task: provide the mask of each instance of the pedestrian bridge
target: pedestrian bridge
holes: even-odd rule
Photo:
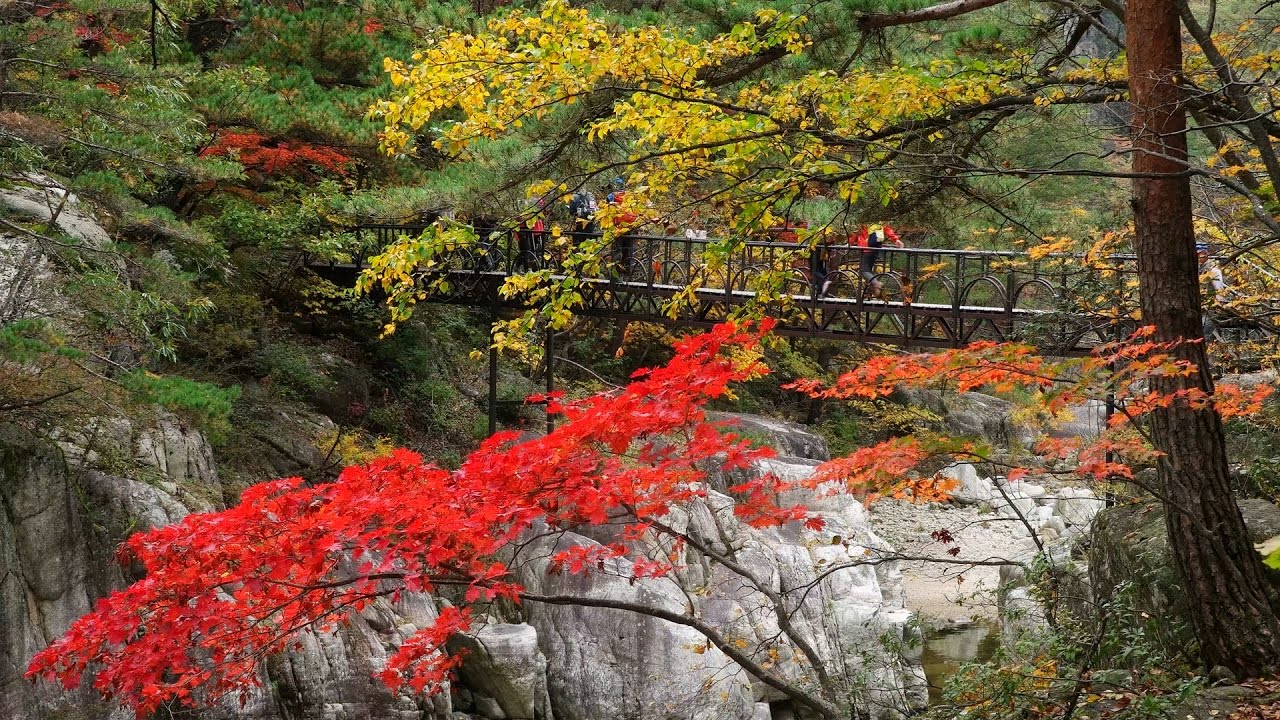
[[[1132,256],[1110,256],[1088,264],[1082,257],[1053,255],[1037,258],[1023,253],[977,250],[881,248],[871,263],[866,250],[848,245],[813,248],[784,242],[748,240],[726,251],[714,240],[672,236],[629,235],[600,249],[600,270],[591,277],[579,277],[582,315],[693,326],[710,326],[753,304],[779,320],[777,333],[793,336],[935,348],[959,347],[978,340],[1030,342],[1049,355],[1079,355],[1130,332],[1129,291],[1137,267]],[[431,273],[449,280],[426,300],[495,310],[529,308],[527,297],[505,297],[498,292],[509,276],[533,270],[549,271],[552,278],[569,276],[555,252],[509,233],[476,245],[462,246],[437,255]],[[361,247],[382,248],[404,235],[418,236],[427,225],[364,225],[357,229]],[[364,255],[347,262],[308,261],[309,268],[336,283],[350,286],[367,266]],[[767,274],[778,279],[777,292],[761,294],[758,280]],[[692,297],[677,298],[692,284]],[[592,238],[569,238],[572,243]]]

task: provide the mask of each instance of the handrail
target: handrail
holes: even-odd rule
[[[906,254],[923,254],[1021,258],[1036,262],[1048,259],[1075,259],[1087,257],[1088,253],[1049,253],[1033,258],[1029,253],[1005,250],[905,247],[882,246],[878,248],[869,248],[850,244],[846,241],[821,241],[813,245],[808,242],[795,242],[748,239],[736,247],[795,249],[809,248],[874,250]],[[726,241],[723,237],[696,238],[680,235],[625,233],[612,236],[615,240],[624,236],[635,240],[658,241],[670,241],[707,246]],[[356,230],[391,231],[424,231],[433,224],[363,223],[352,228]],[[593,239],[603,238],[603,232],[561,231],[558,237]],[[1136,261],[1136,255],[1129,253],[1112,253],[1101,257],[1109,260]],[[502,228],[497,229],[503,237],[526,231],[520,228]],[[553,230],[543,230],[543,234],[552,235]]]

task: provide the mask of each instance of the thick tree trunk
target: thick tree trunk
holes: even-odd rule
[[[1230,487],[1221,419],[1215,410],[1177,405],[1152,413],[1150,427],[1155,445],[1168,456],[1158,469],[1170,542],[1206,665],[1224,665],[1239,674],[1252,676],[1280,666],[1280,625],[1273,602],[1275,597],[1257,553],[1253,549]],[[1127,7],[1128,63],[1135,136],[1134,173],[1167,176],[1134,179],[1135,249],[1137,253],[1143,321],[1155,325],[1157,341],[1202,337],[1200,286],[1192,225],[1192,199],[1187,170],[1186,117],[1178,82],[1182,66],[1180,26],[1173,0],[1129,0]],[[1213,390],[1203,342],[1182,346],[1178,354],[1200,366],[1198,376],[1154,381],[1156,391],[1171,393],[1189,386]]]

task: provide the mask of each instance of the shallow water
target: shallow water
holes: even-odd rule
[[[985,623],[971,623],[940,628],[929,633],[924,640],[922,662],[925,673],[930,685],[929,696],[931,705],[941,700],[941,689],[947,679],[966,663],[984,661],[991,658],[999,645],[999,634],[992,626]]]

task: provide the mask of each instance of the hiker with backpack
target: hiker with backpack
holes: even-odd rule
[[[1203,335],[1208,340],[1218,340],[1220,328],[1216,314],[1221,312],[1217,306],[1226,304],[1234,294],[1227,284],[1222,269],[1210,254],[1209,245],[1198,241],[1196,248],[1201,286]]]
[[[863,225],[856,236],[850,236],[849,244],[860,248],[859,273],[864,282],[864,296],[880,297],[883,289],[882,284],[877,277],[876,267],[881,248],[887,245],[898,248],[903,248],[904,244],[894,230],[889,225],[877,224],[869,226]]]
[[[600,233],[596,217],[599,207],[594,194],[583,187],[574,193],[568,205],[569,212],[573,220],[573,237],[577,240],[594,237],[599,237]]]

